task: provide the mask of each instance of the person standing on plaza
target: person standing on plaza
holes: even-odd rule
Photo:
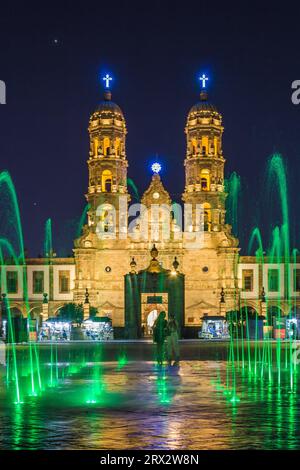
[[[170,314],[167,330],[168,330],[167,343],[167,351],[168,361],[169,365],[172,365],[172,361],[174,361],[173,365],[178,367],[180,358],[179,351],[179,342],[178,325],[174,314]]]
[[[168,323],[166,319],[166,313],[163,311],[161,311],[154,324],[153,329],[153,340],[156,345],[157,361],[158,365],[162,365],[163,364],[164,356],[164,345],[167,333],[167,329]]]

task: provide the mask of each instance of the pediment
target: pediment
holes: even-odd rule
[[[148,188],[144,193],[141,201],[147,208],[152,204],[166,204],[171,205],[171,200],[170,195],[164,187],[159,175],[157,174],[153,174],[151,182]]]

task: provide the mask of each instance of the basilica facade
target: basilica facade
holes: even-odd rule
[[[25,281],[31,315],[55,316],[65,302],[85,303],[88,297],[89,305],[96,308],[99,316],[110,316],[114,328],[127,331],[128,336],[138,336],[149,328],[149,322],[160,310],[174,311],[183,329],[198,328],[204,316],[218,316],[247,306],[260,314],[264,313],[266,297],[270,303],[281,301],[282,314],[288,314],[291,303],[285,300],[285,270],[290,270],[290,291],[297,304],[300,293],[300,265],[296,264],[287,267],[283,264],[269,265],[267,259],[261,264],[253,257],[240,257],[238,239],[232,234],[230,225],[225,222],[225,204],[227,195],[224,184],[224,169],[226,161],[222,144],[223,127],[221,114],[209,100],[205,90],[201,91],[199,101],[191,107],[186,120],[186,151],[181,163],[185,170],[185,186],[182,190],[182,201],[173,202],[159,174],[159,165],[153,165],[152,179],[139,204],[132,202],[127,185],[128,168],[132,162],[126,152],[127,125],[123,112],[113,100],[110,91],[106,89],[104,97],[90,117],[88,128],[90,143],[87,162],[88,174],[86,197],[88,205],[87,220],[80,237],[74,241],[73,257],[67,258],[27,259],[26,266],[2,266],[6,272],[2,279],[1,289],[9,298],[12,309],[24,316],[29,313],[24,301]]]
[[[200,99],[188,113],[185,130],[186,138],[186,156],[181,160],[185,168],[185,186],[181,195],[185,211],[181,211],[182,205],[174,204],[158,173],[154,172],[149,187],[142,196],[139,214],[130,228],[127,222],[131,204],[127,186],[127,172],[130,161],[126,153],[126,137],[127,131],[125,117],[120,107],[111,100],[111,93],[106,90],[104,98],[90,118],[89,125],[90,147],[88,163],[89,177],[86,197],[89,204],[88,222],[81,237],[75,241],[74,253],[76,270],[74,297],[75,301],[82,301],[86,287],[88,288],[90,303],[112,317],[115,326],[124,326],[126,314],[125,304],[128,293],[124,292],[124,276],[129,272],[133,275],[148,269],[151,273],[151,249],[155,246],[159,269],[167,271],[170,276],[184,275],[183,310],[183,324],[191,326],[199,325],[201,317],[206,314],[216,315],[220,313],[220,293],[223,288],[226,293],[226,308],[232,311],[236,307],[238,295],[237,270],[239,248],[237,239],[232,235],[230,226],[225,223],[225,207],[224,170],[225,160],[222,147],[222,116],[209,101],[205,91],[201,92]],[[140,292],[142,326],[146,323],[148,315],[154,308],[168,310],[168,293],[164,291],[160,306],[155,303],[155,292],[148,292],[148,299]]]

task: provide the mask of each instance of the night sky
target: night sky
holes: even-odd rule
[[[242,178],[241,204],[245,203],[239,235],[244,244],[254,224],[267,225],[277,221],[267,221],[269,210],[265,195],[264,176],[268,157],[275,151],[283,154],[289,175],[289,200],[296,199],[300,182],[300,105],[296,106],[291,103],[291,82],[300,78],[299,19],[300,7],[264,2],[230,7],[230,2],[174,2],[153,1],[135,2],[115,1],[81,2],[81,7],[72,2],[52,3],[1,5],[0,26],[0,79],[7,83],[7,105],[0,105],[0,169],[9,171],[14,181],[19,199],[26,247],[34,257],[42,252],[44,224],[48,217],[52,217],[54,246],[59,255],[70,255],[78,221],[85,204],[88,176],[86,163],[89,147],[87,128],[89,117],[103,96],[102,73],[110,72],[113,77],[113,100],[119,104],[125,115],[128,131],[127,143],[128,173],[142,193],[148,185],[151,177],[149,165],[156,155],[163,166],[162,180],[173,198],[179,200],[184,187],[185,119],[190,108],[198,99],[200,87],[198,77],[203,71],[210,76],[209,96],[222,114],[225,131],[223,144],[227,176],[235,170]],[[297,220],[298,208],[294,201],[291,205],[292,233],[299,243]]]

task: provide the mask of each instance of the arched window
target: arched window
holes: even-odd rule
[[[207,136],[203,136],[201,140],[202,155],[203,154],[204,156],[207,152],[207,150],[209,146],[208,138]]]
[[[111,189],[112,183],[111,179],[106,179],[105,184],[105,192],[111,192]]]
[[[102,173],[102,192],[111,192],[112,180],[112,174],[110,170],[104,170]]]
[[[208,190],[207,179],[206,177],[201,177],[201,189],[204,190]]]
[[[201,190],[206,191],[210,191],[210,171],[207,169],[202,169],[200,175]]]
[[[108,156],[110,153],[110,139],[108,137],[104,137],[103,142],[103,152],[104,156]]]
[[[108,234],[115,235],[116,227],[116,213],[115,208],[111,205],[106,203],[98,206],[96,213],[96,217],[98,221],[96,229],[97,234],[101,237],[102,235],[106,237]]]

